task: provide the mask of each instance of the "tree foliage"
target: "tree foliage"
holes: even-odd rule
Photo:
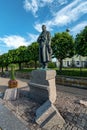
[[[10,58],[10,63],[18,63],[19,65],[19,69],[21,69],[21,64],[25,62],[28,62],[29,60],[29,55],[27,51],[27,47],[25,46],[20,46],[19,48],[11,50],[10,49],[8,53]]]
[[[37,68],[37,62],[39,59],[39,46],[37,42],[33,42],[29,47],[28,45],[28,52],[30,56],[30,60],[33,60],[35,63],[35,68]]]
[[[8,53],[10,61],[10,63],[17,63],[17,56],[16,49],[11,49],[13,50],[9,50]]]
[[[19,48],[11,50],[9,50],[7,54],[4,54],[0,56],[0,67],[1,65],[3,69],[4,66],[8,66],[10,64],[14,63],[18,63],[19,65],[19,69],[21,69],[21,64],[24,63],[30,62],[32,59],[34,62],[35,68],[37,68],[37,66],[39,59],[39,46],[37,42],[33,42],[32,44],[26,47],[27,46],[20,46]],[[55,57],[59,60],[60,64],[60,71],[62,67],[62,60],[67,57],[72,57],[74,53],[74,43],[73,37],[68,33],[70,32],[63,32],[61,33],[56,33],[52,38],[52,42],[51,46],[52,44],[53,56]],[[86,43],[87,42],[87,38],[86,35],[87,35],[86,31],[84,31],[85,39]],[[85,51],[85,55],[87,53],[86,49]],[[78,37],[77,35],[77,39],[80,39]],[[78,48],[78,46],[75,46],[76,47]],[[86,45],[85,48],[87,48]],[[75,40],[77,41],[79,40]],[[77,43],[76,45],[78,45]]]
[[[76,54],[83,56],[87,56],[87,25],[83,30],[83,31],[76,35],[75,42],[75,50]]]
[[[10,58],[8,53],[4,53],[4,54],[0,56],[0,67],[2,67],[2,73],[3,71],[3,67],[6,67],[6,70],[8,70],[8,66],[10,63]]]
[[[17,49],[16,50],[16,55],[17,53],[16,61],[19,65],[19,69],[21,70],[21,64],[25,62],[28,62],[28,58],[27,47],[25,46],[21,46]]]
[[[58,59],[60,63],[60,72],[62,69],[62,60],[67,57],[72,57],[74,54],[74,41],[72,36],[67,32],[63,32],[61,33],[56,33],[52,39],[52,45],[53,53],[54,57]]]

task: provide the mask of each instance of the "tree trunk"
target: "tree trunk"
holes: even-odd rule
[[[35,70],[37,67],[37,61],[35,61]]]
[[[8,65],[6,65],[6,71],[8,71]]]
[[[83,63],[82,65],[81,55],[80,58],[80,76],[82,76],[82,71]]]
[[[21,70],[22,69],[21,64],[20,62],[19,64],[19,70]]]
[[[60,64],[59,66],[59,70],[61,73],[62,69],[62,59],[59,59]]]
[[[2,67],[2,74],[3,72],[3,65]]]

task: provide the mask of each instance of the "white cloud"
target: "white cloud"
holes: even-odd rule
[[[54,1],[52,0],[41,0],[43,2],[52,3]],[[39,0],[39,1],[40,1],[40,0]]]
[[[36,16],[38,15],[36,14],[39,9],[39,8],[43,7],[47,5],[50,7],[49,9],[52,10],[53,6],[56,6],[57,5],[58,8],[58,5],[57,4],[61,5],[65,4],[66,2],[67,4],[67,0],[24,0],[24,9],[27,11],[31,11],[35,17]],[[49,6],[49,5],[50,5],[51,6]]]
[[[87,13],[87,1],[85,0],[84,1],[80,0],[74,0],[73,2],[63,8],[59,11],[56,12],[52,19],[49,20],[45,22],[44,23],[47,27],[51,29],[55,26],[63,26],[71,23],[78,20],[80,17],[86,13]],[[41,26],[43,23],[36,23],[35,25],[35,29],[38,31],[39,31]]]
[[[4,54],[3,53],[1,49],[0,50],[0,55]]]
[[[43,23],[36,23],[34,27],[38,32],[41,32],[42,30],[42,25],[46,25],[47,30],[52,31],[53,30],[52,27],[52,21],[47,21]]]
[[[0,36],[0,42],[1,42],[5,43],[7,47],[11,47],[16,48],[23,45],[27,46],[29,43],[30,42],[26,41],[26,39],[20,36],[14,35],[10,35],[12,36],[6,36],[2,38]]]
[[[58,2],[62,5],[67,3],[67,0],[58,0]]]
[[[28,34],[29,38],[29,42],[32,43],[37,41],[38,35],[34,34],[29,34],[31,33]]]
[[[73,33],[75,35],[81,31],[82,30],[83,30],[86,25],[87,27],[87,21],[85,21],[81,23],[76,25],[77,26],[75,26],[70,30],[72,34]]]
[[[67,24],[77,20],[84,14],[87,13],[87,1],[85,2],[86,1],[76,0],[70,4],[58,12],[56,14],[54,18],[53,26],[54,25],[59,25],[60,26],[67,25]]]
[[[8,36],[0,37],[0,46],[2,51],[5,47],[7,50],[11,48],[11,49],[14,48],[18,48],[20,46],[24,46],[22,45],[26,46],[30,45],[32,42],[36,42],[37,40],[38,35],[32,34],[29,33],[27,37],[27,39],[26,39],[23,37],[16,35],[12,35]]]
[[[43,30],[41,28],[42,24],[36,23],[34,27],[37,31],[38,29],[38,32],[41,32]],[[43,24],[44,24],[44,23],[43,22]]]
[[[33,14],[36,15],[36,13],[38,10],[38,5],[37,0],[32,0],[30,3],[29,0],[25,0],[24,3],[24,9],[27,11],[32,11]]]
[[[60,6],[64,5],[68,3],[68,0],[53,0],[53,2],[48,5],[49,9],[49,10],[53,16],[54,15],[55,15],[56,12],[58,12]]]

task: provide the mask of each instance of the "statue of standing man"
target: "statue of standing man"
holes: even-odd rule
[[[37,40],[37,41],[39,44],[39,61],[41,64],[42,68],[47,68],[47,64],[50,60],[51,61],[52,50],[51,47],[51,36],[50,32],[46,30],[46,26],[44,25],[42,25],[42,31]]]

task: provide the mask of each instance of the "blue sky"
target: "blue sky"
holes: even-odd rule
[[[66,30],[66,28],[69,28],[70,30],[71,35],[75,36],[78,33],[87,25],[87,0],[0,0],[0,54],[2,54],[8,52],[8,50],[14,49],[22,45],[28,46],[29,45],[36,40],[41,31],[41,27],[43,23],[44,24],[47,26],[47,30],[49,30],[50,31],[52,36],[57,32],[61,32]]]

